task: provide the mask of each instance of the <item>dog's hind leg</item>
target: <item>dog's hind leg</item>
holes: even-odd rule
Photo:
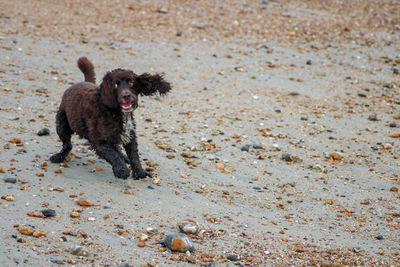
[[[63,162],[71,150],[72,149],[71,136],[73,132],[69,125],[65,112],[60,108],[61,109],[57,112],[56,119],[56,129],[57,133],[63,144],[62,143],[62,148],[60,152],[50,157],[50,161],[54,163],[59,163]]]
[[[98,156],[104,159],[110,164],[112,165],[112,169],[114,174],[117,178],[126,179],[129,177],[130,173],[129,169],[127,167],[125,161],[125,157],[122,153],[120,149],[115,146],[107,144],[99,144],[93,146]]]

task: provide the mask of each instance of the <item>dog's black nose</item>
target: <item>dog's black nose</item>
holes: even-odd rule
[[[131,100],[132,97],[132,93],[127,90],[125,90],[121,92],[121,97],[125,100]]]

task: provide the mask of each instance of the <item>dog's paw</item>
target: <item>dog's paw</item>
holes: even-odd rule
[[[136,170],[132,171],[132,173],[133,179],[137,180],[142,179],[148,177],[152,177],[152,174],[142,169],[138,170]]]
[[[113,172],[115,176],[116,177],[122,179],[127,179],[129,177],[130,173],[129,169],[125,167],[126,168],[123,168],[119,167],[121,168],[113,168]]]
[[[50,161],[53,163],[60,163],[64,162],[65,158],[65,156],[64,156],[60,153],[58,153],[50,157]]]

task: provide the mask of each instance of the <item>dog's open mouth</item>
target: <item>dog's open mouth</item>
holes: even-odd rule
[[[128,102],[120,104],[121,107],[123,112],[129,112],[133,110],[133,102]]]

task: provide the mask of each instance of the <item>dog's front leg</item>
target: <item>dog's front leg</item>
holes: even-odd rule
[[[135,180],[141,179],[147,177],[147,176],[152,177],[152,174],[144,170],[143,169],[140,162],[138,151],[138,146],[136,138],[136,135],[134,131],[130,131],[130,143],[124,145],[128,158],[129,158],[132,169],[132,175]]]
[[[116,177],[119,178],[126,179],[130,176],[130,172],[125,163],[124,155],[122,153],[119,149],[112,145],[106,144],[99,144],[94,146],[96,152],[98,156],[104,159],[110,164],[112,165],[113,172]]]

